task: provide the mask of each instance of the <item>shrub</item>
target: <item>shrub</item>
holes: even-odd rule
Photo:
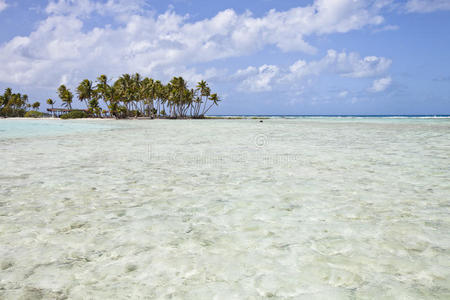
[[[0,110],[0,116],[5,117],[24,117],[26,112],[26,110],[24,109],[14,109],[10,107],[5,107]]]
[[[141,116],[141,112],[137,110],[130,110],[128,113],[129,116],[132,117],[139,117]]]
[[[24,117],[29,118],[40,118],[44,116],[44,113],[37,111],[32,111],[34,110],[30,111],[29,111],[25,113]]]
[[[88,117],[87,113],[83,111],[72,111],[65,114],[61,115],[60,119],[71,119],[84,118]]]

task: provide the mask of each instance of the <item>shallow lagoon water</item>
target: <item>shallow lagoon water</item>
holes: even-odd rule
[[[0,299],[53,299],[58,298],[83,299],[266,299],[448,299],[450,295],[450,119],[381,119],[313,118],[291,119],[272,118],[261,123],[257,120],[168,120],[124,121],[0,120]],[[36,122],[45,128],[35,136],[29,122]],[[26,134],[20,134],[16,129],[29,126]]]

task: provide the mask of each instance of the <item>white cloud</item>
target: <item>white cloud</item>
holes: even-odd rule
[[[257,92],[264,92],[272,90],[272,80],[277,76],[279,72],[279,67],[272,65],[263,65],[257,69],[252,67],[251,67],[243,71],[238,71],[237,74],[239,76],[245,73],[248,77],[239,85],[238,89],[242,91]]]
[[[324,72],[337,74],[344,77],[359,78],[372,77],[384,73],[390,66],[392,62],[391,60],[383,57],[369,56],[363,58],[357,53],[353,52],[349,53],[343,52],[338,53],[336,50],[329,50],[323,59],[316,61],[307,62],[300,60],[290,66],[288,75],[286,74],[285,79],[289,80],[298,79],[310,75],[318,75]]]
[[[51,0],[45,10],[48,15],[68,15],[84,17],[94,13],[102,15],[110,14],[121,15],[132,13],[138,13],[143,11],[143,7],[145,7],[145,1],[141,0],[108,0],[105,2],[97,2],[89,0],[59,0],[57,1]]]
[[[374,80],[373,83],[372,87],[368,90],[375,93],[384,91],[390,86],[392,82],[392,78],[389,76],[387,77],[386,77]]]
[[[349,93],[346,89],[345,91],[341,91],[338,95],[339,98],[346,98],[349,94]]]
[[[357,78],[369,78],[382,75],[388,70],[392,62],[391,60],[383,57],[370,56],[362,57],[357,53],[353,52],[349,53],[343,51],[339,53],[334,50],[329,50],[322,59],[308,62],[303,60],[299,60],[287,68],[281,68],[277,66],[269,65],[264,65],[258,68],[252,66],[245,69],[238,70],[231,78],[241,80],[240,90],[245,90],[253,92],[271,91],[277,84],[280,88],[284,85],[292,86],[292,83],[299,83],[303,78],[306,83],[311,76],[318,76],[322,74],[334,74],[342,77]],[[299,88],[296,84],[294,88]]]
[[[241,69],[236,72],[232,77],[236,79],[240,79],[245,78],[251,75],[254,75],[258,73],[258,69],[252,66],[250,66],[245,69]]]
[[[38,24],[37,29],[27,36],[14,38],[0,47],[0,82],[27,85],[35,85],[53,87],[59,84],[63,77],[72,84],[86,77],[92,78],[100,73],[116,75],[126,72],[139,72],[145,75],[163,74],[168,69],[186,68],[199,63],[251,54],[269,45],[273,45],[282,51],[298,51],[311,53],[317,50],[305,41],[308,36],[341,33],[381,24],[384,18],[379,15],[380,5],[375,5],[373,1],[337,0],[316,0],[313,4],[280,12],[272,10],[262,17],[253,17],[250,12],[239,14],[230,9],[219,12],[215,17],[190,23],[188,17],[179,15],[171,11],[157,15],[147,9],[144,0],[110,0],[98,2],[87,0],[60,0],[50,2],[46,9],[47,18]],[[115,17],[115,24],[91,29],[85,28],[84,19],[94,14],[106,15]],[[348,76],[365,76],[349,72]]]
[[[407,12],[412,13],[428,13],[441,10],[450,10],[450,1],[448,0],[410,0],[405,4],[405,8]]]
[[[4,10],[8,7],[8,5],[5,0],[0,0],[0,12]]]

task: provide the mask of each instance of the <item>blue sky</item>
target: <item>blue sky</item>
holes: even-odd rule
[[[94,80],[100,73],[115,78],[124,73],[138,73],[167,81],[173,76],[183,75],[192,86],[201,79],[207,80],[214,91],[218,92],[224,102],[212,113],[219,114],[450,114],[450,0],[326,0],[304,1],[283,0],[237,1],[176,0],[172,1],[118,0],[60,0],[54,1],[0,0],[0,90],[10,87],[42,103],[48,98],[58,99],[55,91],[60,84],[66,84],[73,90],[83,78]]]

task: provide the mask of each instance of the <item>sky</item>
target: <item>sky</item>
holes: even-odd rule
[[[124,73],[137,73],[167,82],[174,76],[183,76],[193,88],[199,80],[207,80],[213,92],[217,92],[223,101],[210,114],[319,115],[352,114],[362,115],[411,114],[450,114],[450,0],[270,0],[248,1],[174,0],[170,1],[134,0],[0,0],[0,91],[10,86],[16,92],[28,94],[32,101],[40,101],[44,110],[46,99],[51,98],[61,104],[56,92],[59,85],[64,83],[74,92],[79,82],[86,78],[94,81],[102,73],[115,80]],[[81,102],[74,100],[75,106],[81,107]]]

